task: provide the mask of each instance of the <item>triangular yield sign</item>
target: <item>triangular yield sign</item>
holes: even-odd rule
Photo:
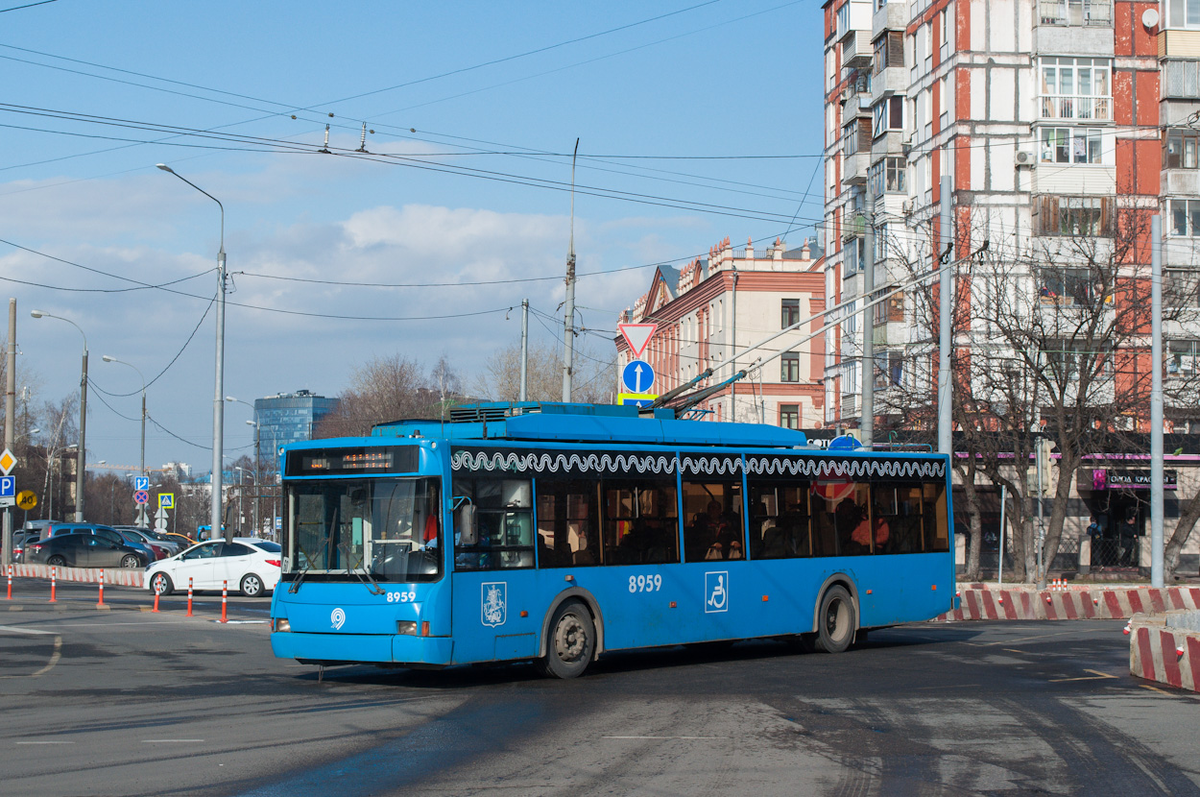
[[[640,358],[657,328],[657,323],[644,323],[636,324],[628,323],[626,324],[618,324],[618,328],[633,353],[634,358]]]

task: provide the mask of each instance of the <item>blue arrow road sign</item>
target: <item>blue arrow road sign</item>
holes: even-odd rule
[[[149,477],[135,477],[135,490],[140,491],[144,491],[149,489]]]
[[[16,491],[15,476],[4,476],[0,478],[0,497],[15,497]]]
[[[630,392],[637,393],[647,393],[654,382],[655,372],[649,364],[641,360],[633,360],[624,367],[622,374],[622,380]]]

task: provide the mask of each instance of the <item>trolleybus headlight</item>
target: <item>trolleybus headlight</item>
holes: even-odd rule
[[[417,635],[417,622],[409,620],[401,620],[397,622],[397,630],[399,634],[406,635]]]
[[[278,632],[290,632],[290,622],[285,618],[278,618],[273,620],[273,631]]]

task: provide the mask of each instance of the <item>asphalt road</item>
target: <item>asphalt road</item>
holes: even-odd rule
[[[59,585],[58,604],[47,604],[39,582],[21,580],[13,601],[0,601],[0,795],[463,795],[718,795],[1200,794],[1200,744],[1195,736],[1198,697],[1131,678],[1122,622],[925,624],[873,632],[868,642],[842,655],[806,654],[773,642],[607,655],[578,681],[543,681],[526,665],[455,668],[442,672],[387,671],[366,667],[328,669],[319,683],[316,669],[272,658],[267,642],[267,601],[230,597],[230,624],[219,625],[220,596],[198,596],[193,617],[185,617],[182,599],[166,599],[154,615],[147,592],[108,587],[105,610],[97,610],[95,586]]]

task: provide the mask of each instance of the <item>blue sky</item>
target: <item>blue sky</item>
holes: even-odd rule
[[[505,311],[530,299],[534,340],[560,340],[564,266],[570,231],[570,152],[580,138],[574,216],[581,314],[588,352],[609,359],[616,314],[646,290],[654,264],[687,262],[727,235],[737,244],[782,236],[797,247],[821,213],[821,10],[815,1],[732,0],[594,4],[454,2],[161,2],[54,0],[38,5],[0,1],[0,60],[6,89],[0,105],[0,277],[18,304],[18,389],[29,383],[39,400],[57,400],[78,388],[81,336],[61,320],[29,318],[33,308],[70,318],[86,332],[91,355],[88,436],[89,461],[137,464],[140,382],[129,368],[100,361],[105,353],[135,365],[149,379],[148,409],[147,464],[182,460],[205,472],[211,461],[214,331],[212,312],[220,215],[214,202],[155,166],[162,161],[222,202],[231,286],[227,311],[225,393],[247,400],[303,388],[337,396],[358,364],[397,352],[431,364],[445,354],[470,387],[491,352],[520,339],[519,313]],[[249,409],[227,404],[225,449],[232,456],[250,452]],[[363,123],[371,132],[359,154]],[[330,152],[321,153],[328,123]]]

